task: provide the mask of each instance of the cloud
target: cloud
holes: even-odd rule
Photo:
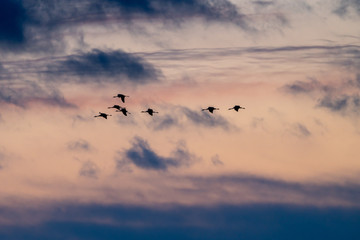
[[[267,7],[274,4],[274,2],[272,1],[252,1],[252,4],[258,5],[263,7]]]
[[[153,81],[157,81],[160,74],[160,71],[156,69],[152,65],[141,58],[129,53],[120,50],[112,51],[103,51],[98,49],[94,49],[90,52],[82,53],[75,55],[68,56],[65,60],[60,60],[50,64],[47,67],[46,74],[54,77],[47,80],[64,82],[69,81],[76,81],[76,83],[100,82],[125,82],[130,79],[133,82],[141,84]],[[66,78],[59,78],[59,76],[63,76]]]
[[[284,240],[293,235],[292,239],[325,239],[329,240],[346,239],[358,239],[360,235],[358,224],[360,217],[360,212],[358,208],[335,207],[317,208],[319,207],[271,204],[235,205],[195,206],[167,206],[157,207],[149,206],[145,207],[137,206],[93,204],[70,204],[60,203],[49,209],[32,209],[14,213],[13,209],[0,208],[4,218],[13,219],[17,224],[9,225],[3,224],[0,233],[1,239],[22,239],[25,235],[27,240],[60,239],[131,239],[135,240],[146,239],[150,240],[159,239],[172,239],[176,240],[185,239],[193,240],[198,238],[211,240],[236,239],[240,236],[244,239],[275,239]],[[41,215],[46,215],[42,221],[28,225],[17,223],[25,216],[35,218]]]
[[[5,156],[1,151],[0,153],[0,170],[3,168],[2,163],[2,162],[5,158]],[[0,115],[0,117],[1,117],[1,116]]]
[[[156,131],[166,130],[172,128],[170,127],[179,126],[180,124],[178,117],[168,114],[163,115],[165,116],[157,116],[156,119],[152,119],[155,120],[149,123],[149,126]]]
[[[106,1],[113,4],[113,6],[117,6],[121,13],[130,18],[134,15],[139,14],[151,19],[160,19],[163,21],[183,21],[192,18],[202,18],[209,21],[218,21],[231,22],[245,28],[246,26],[244,16],[239,11],[235,5],[229,1],[225,0],[218,0],[214,1],[210,0],[189,0],[185,1],[167,0],[145,0],[135,1],[113,0],[108,0]],[[96,2],[100,4],[100,1]]]
[[[184,193],[189,194],[188,198],[194,194],[205,199],[211,196],[213,200],[222,202],[226,196],[226,202],[238,202],[240,197],[242,201],[248,202],[269,203],[297,203],[303,205],[340,205],[359,206],[360,196],[360,185],[355,181],[346,181],[343,183],[329,183],[299,182],[289,181],[247,174],[234,174],[227,175],[200,177],[195,176],[188,179],[192,182],[192,187],[188,189],[183,189]]]
[[[331,89],[329,86],[325,86],[316,79],[312,78],[311,77],[310,81],[297,81],[293,83],[284,85],[282,88],[285,92],[292,94],[304,94],[311,93],[315,91],[327,91]]]
[[[353,11],[358,14],[360,15],[360,1],[358,0],[340,0],[339,3],[338,7],[334,10],[334,14],[335,13],[340,16],[344,16],[348,15],[351,11]]]
[[[27,107],[30,103],[35,102],[39,102],[46,105],[61,107],[70,108],[75,107],[74,105],[66,101],[59,91],[53,88],[49,87],[43,87],[37,83],[32,81],[26,81],[16,81],[8,82],[2,81],[0,87],[0,103],[11,104],[21,107]]]
[[[351,114],[355,113],[356,114],[360,113],[360,97],[358,94],[350,95],[345,95],[345,94],[341,96],[337,96],[327,95],[320,99],[319,100],[317,106],[318,107],[329,109],[330,111],[345,114]]]
[[[168,112],[171,113],[163,115],[158,115],[150,122],[146,125],[156,131],[160,131],[169,129],[174,127],[183,129],[190,124],[190,125],[198,127],[211,128],[221,128],[226,131],[231,130],[238,130],[238,128],[216,112],[213,114],[207,112],[201,111],[201,108],[196,111],[184,106],[166,106]]]
[[[218,127],[222,128],[225,130],[229,130],[235,127],[230,124],[225,118],[221,116],[216,114],[216,111],[214,114],[208,113],[204,111],[195,111],[185,107],[182,107],[182,110],[185,115],[189,121],[195,125],[213,128]]]
[[[189,153],[184,143],[179,144],[175,150],[173,150],[170,157],[163,157],[159,155],[153,150],[152,150],[147,141],[139,137],[135,137],[132,144],[131,148],[126,150],[123,152],[119,152],[120,158],[116,158],[117,168],[120,169],[127,165],[127,163],[131,163],[142,169],[166,171],[170,168],[177,168],[183,166],[187,166],[192,163],[195,158],[193,154]]]
[[[301,94],[311,95],[317,98],[317,103],[315,106],[319,108],[325,108],[335,113],[339,113],[345,115],[359,114],[360,96],[356,93],[353,92],[360,88],[360,74],[356,74],[355,78],[347,81],[341,81],[336,83],[332,82],[322,83],[315,79],[311,78],[307,81],[297,81],[293,83],[284,85],[280,90],[294,95]]]
[[[218,155],[216,155],[218,154],[214,155],[211,159],[212,164],[216,166],[223,166],[224,164],[220,159]]]
[[[311,133],[306,126],[300,123],[297,123],[295,126],[296,133],[297,131],[301,137],[302,136],[307,137],[311,135]]]
[[[137,0],[133,1],[123,0],[65,0],[61,1],[53,0],[41,1],[43,0],[3,0],[1,4],[0,15],[0,49],[11,51],[53,52],[64,48],[63,36],[62,32],[84,24],[105,24],[110,22],[120,25],[133,25],[137,22],[146,23],[153,21],[168,23],[172,23],[172,27],[177,27],[183,22],[188,22],[195,19],[202,19],[206,21],[215,22],[230,23],[247,30],[251,29],[248,25],[246,18],[233,3],[227,0],[189,0],[185,1],[167,0]]]
[[[79,175],[84,177],[96,179],[98,178],[98,175],[100,170],[99,168],[94,162],[90,161],[85,161],[87,162],[84,162],[79,172]]]
[[[68,149],[72,151],[90,151],[92,148],[90,144],[90,143],[85,140],[81,139],[78,139],[80,140],[69,142],[67,145]]]
[[[0,44],[7,44],[14,45],[23,43],[25,40],[25,24],[29,19],[29,17],[26,10],[22,4],[22,1],[10,0],[4,0],[1,2],[0,15]]]

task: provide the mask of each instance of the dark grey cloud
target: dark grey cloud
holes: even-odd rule
[[[344,16],[348,15],[351,10],[352,10],[356,11],[354,12],[360,15],[360,0],[340,0],[342,1],[338,1],[338,5],[339,4],[335,10],[334,9],[334,13],[335,13],[340,16]]]
[[[267,7],[271,5],[274,5],[274,1],[252,1],[252,4],[259,5],[257,6]]]
[[[163,157],[159,155],[153,150],[151,148],[147,141],[139,137],[135,137],[132,143],[132,147],[122,152],[119,152],[119,157],[116,158],[117,168],[120,169],[127,165],[126,163],[132,163],[138,167],[143,169],[154,170],[158,170],[165,171],[169,168],[177,168],[183,166],[187,166],[195,160],[195,156],[189,152],[184,144],[179,144],[172,152],[170,157]]]
[[[87,161],[83,163],[81,168],[79,172],[79,175],[84,177],[96,179],[98,178],[98,175],[100,171],[99,167],[93,162],[91,161]]]
[[[341,113],[347,115],[345,114],[350,114],[354,113],[356,114],[360,113],[360,97],[358,94],[348,95],[344,94],[340,96],[338,96],[326,95],[318,101],[317,107],[320,107],[328,109],[333,112]]]
[[[26,10],[22,4],[22,1],[12,0],[4,0],[1,2],[0,13],[0,44],[22,44],[25,40],[25,23],[30,20]]]
[[[63,48],[63,37],[61,33],[62,30],[72,28],[84,24],[100,24],[110,22],[121,25],[132,25],[136,22],[147,23],[153,21],[158,21],[166,23],[172,23],[172,27],[177,27],[182,23],[190,20],[198,19],[202,19],[206,21],[223,22],[234,24],[244,29],[251,29],[248,25],[246,18],[234,4],[227,0],[188,0],[184,1],[170,0],[136,0],[132,1],[124,0],[64,0],[60,1],[54,0],[3,0],[1,3],[0,16],[0,49],[12,51],[23,50],[36,52],[40,51],[42,52],[55,51],[60,48]]]
[[[0,50],[15,52],[20,51],[43,52],[52,52],[61,47],[63,47],[62,38],[59,34],[55,37],[51,29],[52,29],[49,19],[50,18],[46,16],[52,5],[44,6],[51,2],[49,1],[33,0],[1,0],[0,17]],[[43,11],[45,14],[38,15],[37,13]]]
[[[78,83],[101,82],[124,82],[129,81],[141,84],[153,81],[157,81],[161,73],[151,64],[147,62],[142,58],[120,50],[110,51],[104,51],[97,49],[95,49],[90,52],[81,53],[69,56],[64,59],[58,60],[48,65],[47,70],[43,72],[49,76],[48,81],[59,81],[63,82],[70,81],[75,81]],[[59,78],[59,76],[63,76],[63,78]]]
[[[27,60],[9,61],[0,63],[0,81],[20,81],[30,82],[24,79],[41,79],[43,84],[54,87],[56,84],[69,82],[74,83],[99,83],[103,84],[108,83],[127,83],[142,84],[159,81],[162,76],[161,71],[155,67],[145,59],[135,54],[125,52],[121,50],[104,50],[94,49],[87,52],[81,52],[73,55],[49,57]]]
[[[70,142],[67,144],[67,148],[72,151],[89,151],[93,148],[92,147],[88,141],[81,139],[78,140]]]
[[[54,88],[50,87],[46,87],[42,86],[35,82],[31,81],[14,81],[8,82],[2,81],[0,87],[0,103],[11,104],[22,107],[27,107],[30,103],[37,102],[48,105],[52,106],[69,108],[70,107],[75,107],[74,105],[66,101],[60,92]]]

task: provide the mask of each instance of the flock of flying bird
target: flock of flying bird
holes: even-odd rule
[[[119,106],[121,105],[114,105],[110,107],[107,108],[109,109],[113,108],[116,109],[116,112],[122,112],[126,117],[127,115],[128,114],[132,114],[124,107]],[[123,94],[118,94],[112,97],[115,98],[120,98],[123,103],[125,103],[125,98],[130,96],[127,96]],[[153,116],[154,113],[159,113],[150,108],[149,108],[145,111],[140,111],[143,113],[147,113],[152,116]],[[208,111],[211,113],[215,112],[213,111],[215,110],[219,110],[219,108],[216,108],[211,106],[209,107],[201,110],[204,111]],[[93,117],[102,117],[106,119],[107,119],[108,116],[113,116],[111,115],[106,113],[100,112],[98,113],[100,114]],[[236,105],[233,107],[228,109],[228,110],[232,110],[233,109],[238,112],[240,108],[241,109],[245,109],[245,108],[238,105]]]

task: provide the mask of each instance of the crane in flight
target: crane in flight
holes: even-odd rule
[[[126,116],[128,115],[126,114],[130,114],[132,113],[128,112],[126,108],[120,108],[122,109],[115,111],[117,112],[121,112]]]
[[[118,109],[116,110],[120,110],[122,107],[118,105],[113,105],[112,107],[108,107],[108,109],[113,108]]]
[[[140,111],[143,113],[147,113],[152,116],[153,116],[153,113],[159,113],[150,108],[149,108],[145,111]]]
[[[106,119],[107,119],[108,116],[112,116],[112,115],[100,112],[98,113],[100,114],[93,117],[102,117]]]
[[[116,95],[112,97],[115,98],[120,98],[123,103],[125,103],[125,97],[130,97],[123,94],[118,94]]]
[[[232,110],[233,109],[238,112],[239,109],[245,109],[245,108],[238,105],[236,105],[233,107],[228,109],[228,110]]]
[[[211,107],[211,106],[205,109],[202,109],[202,111],[206,111],[207,110],[211,113],[213,113],[214,110],[219,110],[219,108]]]

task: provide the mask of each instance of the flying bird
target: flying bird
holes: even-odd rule
[[[125,103],[125,97],[130,97],[123,94],[118,94],[115,96],[112,97],[115,98],[120,98],[123,103]]]
[[[100,112],[98,113],[100,114],[93,117],[102,117],[106,119],[107,119],[108,116],[112,116],[112,115]]]
[[[140,111],[143,113],[147,113],[152,116],[153,116],[153,113],[159,113],[150,108],[149,108],[145,111]]]
[[[202,111],[208,110],[210,113],[213,113],[214,110],[219,110],[219,108],[211,107],[209,107],[205,109],[202,109]]]
[[[245,109],[245,108],[238,105],[236,105],[233,107],[228,109],[228,110],[232,110],[233,109],[238,112],[239,109]]]
[[[108,109],[113,108],[118,109],[116,110],[120,110],[122,107],[118,105],[113,105],[112,107],[108,107]]]
[[[122,109],[115,111],[117,112],[121,112],[126,116],[128,115],[126,114],[130,114],[132,113],[128,112],[126,108],[120,108]]]

